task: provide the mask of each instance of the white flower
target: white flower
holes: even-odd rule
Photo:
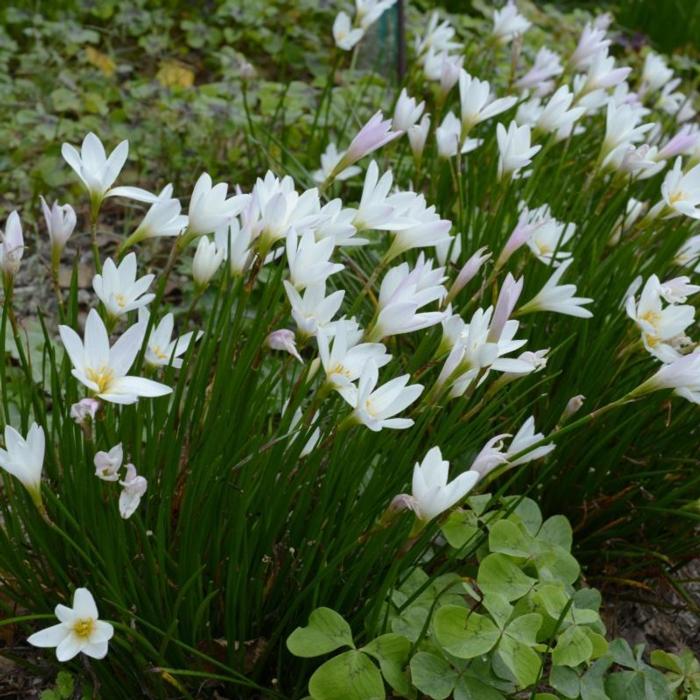
[[[409,127],[407,134],[414,158],[420,160],[422,156],[430,127],[431,121],[429,114],[424,114],[420,122]]]
[[[58,257],[65,246],[67,241],[73,232],[77,222],[76,214],[71,205],[67,204],[61,206],[55,201],[50,209],[43,196],[41,198],[42,209],[52,247],[52,263],[57,264]]]
[[[534,64],[531,69],[516,82],[516,86],[521,89],[535,89],[538,94],[542,95],[550,91],[553,86],[553,81],[550,79],[561,74],[563,70],[559,56],[555,53],[545,47],[541,47],[536,55]]]
[[[700,233],[687,240],[679,249],[675,257],[674,262],[682,266],[688,266],[695,265],[700,259]]]
[[[587,68],[591,63],[595,57],[602,53],[607,53],[607,49],[611,42],[606,36],[606,32],[604,28],[597,27],[593,24],[587,23],[583,30],[576,48],[569,60],[569,64],[576,70],[581,70]]]
[[[612,99],[607,105],[606,126],[606,132],[600,155],[603,167],[607,164],[619,149],[626,149],[631,144],[639,142],[645,134],[654,128],[654,123],[639,123],[644,114],[633,105],[625,104],[618,107]]]
[[[486,247],[482,247],[473,254],[462,267],[450,289],[446,299],[447,303],[451,302],[454,298],[476,275],[484,264],[491,256],[491,254]]]
[[[352,222],[357,231],[372,230],[395,230],[409,227],[414,223],[412,219],[404,217],[398,209],[402,209],[417,196],[413,193],[401,193],[389,196],[393,181],[392,171],[385,172],[380,179],[378,167],[375,161],[372,161],[367,170],[360,202]]]
[[[324,205],[321,209],[318,223],[314,230],[317,241],[324,238],[332,238],[337,246],[359,246],[368,243],[367,239],[356,236],[357,230],[353,223],[356,214],[356,210],[343,208],[343,203],[340,198],[336,198]]]
[[[433,447],[427,454],[421,463],[415,463],[412,482],[412,505],[418,518],[425,521],[429,521],[451,508],[463,499],[479,480],[479,473],[474,471],[464,472],[448,483],[449,467],[449,461],[443,460],[439,447]]]
[[[681,356],[669,363],[664,365],[648,380],[631,392],[630,397],[640,396],[653,391],[664,389],[673,389],[675,394],[696,404],[700,404],[700,349],[696,349],[690,354]]]
[[[477,125],[511,108],[517,101],[517,97],[494,98],[491,94],[489,83],[473,77],[464,70],[460,70],[459,82],[461,117],[461,122],[464,135]]]
[[[506,463],[509,457],[503,451],[503,439],[510,436],[507,434],[500,434],[488,440],[471,465],[471,470],[477,472],[482,479],[499,466]]]
[[[544,439],[543,433],[535,433],[534,417],[530,416],[524,423],[512,439],[507,451],[506,455],[511,466],[520,465],[543,457],[555,449],[555,444],[545,444],[531,450],[518,458],[513,459],[515,456]]]
[[[576,232],[576,223],[562,223],[553,218],[549,218],[534,228],[527,242],[528,246],[537,259],[546,264],[556,267],[563,261],[571,257],[571,253],[560,249],[566,245]]]
[[[334,390],[342,394],[348,391],[353,392],[355,388],[352,383],[360,377],[368,361],[373,361],[378,368],[385,366],[391,360],[391,355],[386,352],[386,347],[381,343],[353,343],[354,338],[350,338],[345,327],[339,325],[331,342],[330,334],[325,329],[319,329],[317,336],[320,360],[326,375],[326,383]]]
[[[207,172],[201,174],[196,183],[190,199],[188,214],[188,224],[187,233],[193,236],[211,233],[225,225],[247,205],[250,195],[240,194],[227,198],[228,190],[228,185],[222,182],[215,185]]]
[[[596,91],[603,90],[614,87],[625,80],[631,71],[630,67],[615,68],[615,59],[607,54],[607,52],[598,52],[593,58],[588,69],[586,76],[578,76],[574,82],[574,91],[580,98]]]
[[[119,511],[122,518],[127,519],[131,517],[138,507],[142,497],[145,493],[147,489],[147,480],[143,477],[137,474],[134,464],[126,464],[126,476],[124,480],[119,482],[122,487],[119,499]]]
[[[340,307],[345,293],[345,290],[338,290],[326,297],[326,283],[317,284],[307,287],[302,297],[296,289],[285,279],[284,284],[292,309],[292,316],[302,337],[316,336],[319,328],[326,326],[330,323]]]
[[[199,241],[193,258],[192,267],[192,273],[195,284],[201,289],[207,286],[220,267],[225,255],[225,250],[218,247],[215,241],[209,241],[206,237],[202,236]]]
[[[679,156],[675,162],[673,169],[667,173],[661,188],[663,199],[667,207],[671,211],[670,216],[684,215],[694,219],[700,219],[700,163],[684,174],[682,168],[682,160]]]
[[[235,277],[244,275],[253,260],[253,253],[250,248],[252,235],[249,227],[242,227],[238,218],[232,218],[229,223],[216,230],[214,239],[218,249],[223,251],[224,259],[228,261],[231,274]]]
[[[139,226],[123,245],[125,247],[149,238],[164,237],[172,237],[180,235],[188,226],[188,217],[180,213],[181,205],[178,199],[171,197],[173,189],[171,185],[167,185],[160,193],[157,200],[152,203]]]
[[[383,278],[380,288],[377,318],[366,334],[367,340],[377,342],[388,336],[411,332],[432,326],[442,321],[444,314],[438,311],[418,313],[419,308],[444,298],[446,291],[442,283],[444,279],[444,268],[432,269],[433,260],[426,262],[422,253],[412,271],[407,262],[390,269]]]
[[[498,172],[499,178],[508,175],[517,176],[520,170],[530,164],[532,158],[541,149],[541,145],[530,146],[531,128],[527,125],[519,126],[512,120],[507,130],[500,122],[497,126],[497,139],[499,150]]]
[[[425,102],[417,103],[417,100],[409,96],[405,88],[403,88],[400,94],[395,107],[392,123],[393,130],[407,131],[419,121],[425,108]]]
[[[691,284],[689,276],[679,276],[661,283],[660,288],[661,295],[668,303],[675,304],[684,303],[689,296],[696,294],[700,290],[700,286]]]
[[[27,490],[37,506],[41,506],[41,480],[45,450],[45,436],[43,428],[32,422],[25,440],[19,432],[9,425],[5,426],[4,434],[5,442],[5,449],[0,449],[0,467],[20,481]]]
[[[396,0],[355,0],[356,10],[355,21],[365,30],[378,19],[385,11],[389,9],[395,4]]]
[[[0,239],[0,268],[7,276],[12,277],[19,271],[20,263],[24,250],[24,242],[21,224],[19,216],[14,209],[9,215],[6,222],[5,230]]]
[[[313,232],[309,229],[299,238],[295,229],[291,227],[286,240],[286,251],[290,274],[290,282],[297,290],[302,290],[311,285],[325,283],[328,277],[344,269],[342,264],[329,262],[333,253],[335,242],[331,237],[324,238],[317,242]]]
[[[585,107],[571,107],[574,97],[568,86],[564,85],[557,90],[542,109],[536,119],[534,127],[546,133],[556,133],[558,139],[565,138],[572,132],[574,124],[585,114]]]
[[[462,48],[460,44],[453,40],[456,32],[448,20],[441,21],[438,12],[433,12],[430,19],[424,35],[416,38],[416,54],[420,55],[430,50],[441,52],[447,52]]]
[[[303,364],[303,360],[296,347],[295,336],[294,332],[289,329],[279,329],[270,333],[265,340],[266,345],[272,349],[286,352]]]
[[[559,281],[574,259],[570,257],[556,269],[540,291],[534,298],[520,308],[519,313],[524,314],[539,311],[550,311],[582,318],[590,318],[593,314],[588,310],[581,307],[586,304],[591,303],[594,299],[576,297],[576,285],[571,284],[559,285]]]
[[[106,401],[121,404],[135,403],[140,396],[155,397],[171,393],[172,389],[160,383],[144,378],[127,375],[140,349],[145,329],[141,324],[134,324],[110,347],[107,331],[96,310],[92,309],[88,315],[85,328],[85,338],[84,343],[74,330],[64,325],[59,326],[61,339],[73,365],[72,374],[93,393]]]
[[[332,30],[335,44],[337,47],[345,51],[351,50],[364,36],[364,31],[361,27],[353,28],[350,18],[344,11],[339,12],[334,21]]]
[[[121,468],[123,460],[123,448],[121,442],[107,452],[103,451],[99,451],[94,455],[95,475],[102,480],[112,482],[119,480],[119,472]]]
[[[499,10],[495,10],[493,14],[493,34],[501,44],[509,42],[517,36],[521,35],[532,25],[526,18],[519,14],[518,9],[513,0],[509,0],[505,6]]]
[[[406,209],[401,212],[403,217],[413,221],[410,227],[394,231],[391,245],[384,257],[385,262],[389,261],[410,249],[429,247],[433,247],[450,240],[449,232],[451,227],[451,221],[442,218],[436,213],[434,205],[427,208],[425,198],[421,193],[413,198]]]
[[[404,429],[413,425],[414,421],[410,419],[393,417],[416,401],[422,392],[424,387],[418,384],[407,386],[411,376],[407,374],[391,380],[377,389],[378,379],[378,369],[376,363],[370,359],[364,366],[356,391],[343,391],[342,396],[353,408],[352,418],[353,422],[363,424],[373,432],[377,432],[384,428]]]
[[[136,255],[132,252],[127,255],[117,267],[111,259],[106,260],[101,273],[93,276],[93,289],[111,317],[118,318],[127,314],[150,303],[156,296],[151,293],[146,293],[154,278],[154,274],[149,274],[137,279],[137,266]]]
[[[27,641],[34,646],[42,648],[56,647],[56,656],[59,662],[69,661],[81,652],[92,658],[101,659],[105,657],[108,651],[108,641],[112,638],[114,630],[111,624],[98,619],[98,611],[92,594],[85,588],[76,588],[74,595],[72,608],[59,604],[55,607],[55,615],[60,620],[59,624],[44,629],[30,636]]]
[[[649,52],[645,59],[642,76],[642,83],[646,91],[655,92],[671,81],[673,77],[673,70],[668,67],[663,57],[653,52]]]
[[[174,318],[172,313],[166,313],[158,324],[153,326],[147,341],[144,357],[145,362],[153,367],[170,366],[181,369],[183,362],[181,356],[185,354],[193,340],[197,340],[204,334],[200,331],[196,334],[189,331],[173,341],[172,336],[174,328]],[[138,322],[143,326],[144,330],[148,327],[150,314],[146,308],[139,308]]]
[[[104,197],[117,193],[109,190],[121,171],[128,156],[128,140],[123,140],[108,157],[101,141],[92,131],[85,136],[79,153],[76,148],[66,142],[62,146],[61,152],[64,159],[79,177],[90,194],[93,208],[93,215]]]
[[[321,168],[313,172],[313,178],[315,182],[322,184],[333,177],[337,180],[342,181],[346,180],[360,173],[362,168],[355,166],[350,166],[332,176],[333,173],[340,162],[345,156],[345,151],[339,152],[335,143],[330,142],[325,151],[321,156]]]
[[[459,120],[452,112],[448,112],[440,125],[435,131],[435,136],[437,144],[438,154],[441,158],[451,158],[459,153],[464,154],[471,152],[477,148],[482,144],[483,140],[466,138],[462,142],[462,126]]]
[[[460,55],[450,55],[446,51],[438,52],[431,48],[427,51],[423,57],[423,70],[427,79],[433,81],[439,81],[440,85],[439,91],[441,99],[444,99],[458,81],[464,58]]]
[[[382,112],[378,110],[360,130],[353,139],[344,155],[331,176],[335,177],[336,171],[340,172],[349,166],[355,163],[365,156],[401,135],[404,132],[391,130],[391,121],[383,118]]]
[[[99,401],[91,398],[84,398],[72,405],[70,411],[70,416],[79,426],[87,425],[93,421],[101,405]]]

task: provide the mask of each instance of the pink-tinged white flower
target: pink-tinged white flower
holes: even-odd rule
[[[579,394],[570,398],[566,405],[561,417],[561,422],[565,422],[579,411],[582,407],[586,398],[583,394]]]
[[[596,57],[602,53],[607,55],[607,50],[612,40],[606,38],[606,29],[595,26],[595,24],[587,23],[584,28],[580,37],[576,48],[569,60],[569,65],[575,70],[583,70],[589,67]]]
[[[119,480],[119,473],[121,469],[123,460],[123,447],[121,442],[107,451],[98,451],[94,457],[95,474],[100,480],[111,482],[115,482]]]
[[[561,64],[560,57],[555,53],[545,47],[541,47],[536,55],[534,64],[531,69],[516,82],[516,87],[522,90],[534,89],[537,95],[547,94],[552,88],[554,83],[551,79],[563,72],[563,68]]]
[[[74,593],[72,609],[59,603],[54,610],[60,624],[49,627],[31,635],[27,640],[33,646],[43,648],[55,647],[58,661],[65,662],[71,660],[80,652],[94,659],[103,659],[108,651],[108,643],[114,632],[113,625],[99,619],[98,611],[93,596],[87,588],[77,588]]]
[[[510,436],[507,434],[500,434],[488,440],[475,459],[470,469],[479,474],[481,480],[496,468],[508,462],[508,456],[503,450],[503,439]]]
[[[128,141],[124,140],[116,147],[108,157],[101,141],[94,133],[90,132],[84,138],[80,152],[70,144],[64,143],[61,150],[63,158],[76,173],[90,194],[94,217],[101,202],[106,197],[116,193],[109,191],[122,169],[128,156]]]
[[[140,324],[133,324],[110,349],[108,333],[97,311],[93,308],[87,316],[84,342],[73,329],[64,325],[59,326],[61,339],[73,366],[72,374],[96,396],[112,403],[129,404],[137,402],[140,397],[157,397],[171,393],[171,388],[149,379],[127,375],[141,347],[145,328]]]
[[[19,216],[16,211],[12,211],[8,216],[4,232],[0,238],[0,268],[6,276],[12,277],[18,272],[23,254],[24,250],[24,242],[21,224]]]
[[[356,13],[355,16],[355,21],[365,30],[378,19],[379,19],[384,12],[389,9],[395,4],[396,0],[355,0]]]
[[[4,431],[5,449],[0,448],[0,468],[19,480],[27,490],[37,507],[42,507],[41,488],[41,480],[45,450],[45,436],[43,428],[36,423],[32,423],[25,439],[19,432],[7,424]]]
[[[270,333],[265,340],[265,344],[271,349],[286,352],[303,364],[303,360],[296,347],[296,340],[294,332],[289,329],[279,329]]]
[[[95,417],[101,405],[99,401],[91,398],[84,398],[72,405],[70,411],[70,416],[78,425],[83,426],[91,424],[95,419]]]
[[[396,103],[392,123],[393,129],[406,132],[420,120],[425,108],[425,101],[418,103],[416,99],[409,96],[405,88],[403,88]]]
[[[434,325],[442,321],[444,314],[438,311],[418,312],[422,307],[442,299],[447,292],[442,284],[444,280],[444,268],[433,269],[433,260],[426,262],[422,253],[412,271],[407,262],[390,269],[383,278],[380,288],[378,303],[378,313],[375,321],[367,331],[366,335],[367,341],[376,342],[389,336],[412,332]]]
[[[56,266],[61,253],[74,230],[77,222],[76,214],[71,205],[67,204],[61,206],[55,201],[50,208],[42,195],[41,200],[42,209],[52,249],[52,264]]]
[[[351,142],[343,157],[330,176],[334,178],[337,172],[341,172],[361,159],[401,135],[402,131],[391,131],[391,120],[385,120],[381,111],[377,111],[371,118],[360,130]]]
[[[146,479],[138,474],[134,465],[130,463],[126,465],[126,475],[124,480],[119,482],[122,487],[119,499],[119,509],[120,515],[123,519],[127,519],[131,517],[139,506],[141,499],[146,492],[148,483]]]
[[[446,303],[450,303],[456,296],[477,274],[483,265],[492,255],[485,246],[473,253],[461,269],[452,285],[446,298]]]
[[[228,198],[228,185],[222,182],[214,185],[209,174],[205,172],[201,174],[196,183],[191,196],[189,205],[187,234],[192,237],[211,233],[225,225],[235,216],[240,213],[248,203],[251,195],[243,194],[237,194]]]
[[[668,280],[660,284],[660,292],[665,301],[671,304],[684,304],[688,297],[693,295],[700,291],[700,286],[691,284],[689,276],[680,276]]]
[[[585,76],[577,76],[574,82],[574,91],[579,99],[598,90],[604,90],[614,87],[625,80],[631,71],[630,67],[615,68],[615,59],[605,52],[601,52],[595,55],[591,63]]]
[[[456,34],[455,30],[447,19],[440,22],[440,17],[437,12],[433,12],[431,16],[425,32],[422,37],[417,37],[415,43],[417,55],[421,55],[431,50],[435,52],[449,52],[461,48],[461,44],[453,40]]]
[[[653,376],[630,393],[629,397],[637,397],[657,390],[672,389],[675,394],[695,404],[700,404],[700,349],[695,349],[691,354],[681,356],[671,362],[663,365]]]
[[[691,155],[700,145],[700,132],[687,125],[681,128],[664,146],[660,148],[656,157],[659,160],[667,160],[675,157],[679,155]]]
[[[172,197],[173,186],[169,183],[161,192],[155,202],[152,203],[138,227],[124,243],[124,248],[146,239],[161,237],[173,237],[178,236],[188,227],[188,217],[180,213],[181,205],[178,199]]]
[[[503,335],[506,326],[522,292],[524,281],[524,277],[517,280],[509,273],[508,273],[499,291],[499,295],[493,313],[488,331],[487,342],[494,343],[498,343]]]
[[[360,173],[361,169],[357,166],[350,166],[332,176],[332,174],[345,155],[344,151],[339,152],[335,143],[330,142],[325,151],[321,156],[321,168],[313,172],[313,180],[321,185],[332,177],[339,181],[344,181]]]
[[[199,241],[192,262],[192,274],[195,284],[199,289],[203,289],[207,286],[222,264],[226,250],[218,248],[215,241],[211,241],[203,235]]]
[[[517,223],[507,241],[496,262],[496,269],[499,270],[505,265],[513,254],[530,240],[535,231],[547,221],[550,219],[549,214],[549,208],[546,206],[531,211],[521,203],[522,209]]]
[[[574,97],[568,86],[564,85],[557,90],[543,107],[535,120],[534,127],[542,132],[557,134],[558,141],[568,137],[572,132],[575,124],[585,113],[585,107],[571,107]]]
[[[673,79],[673,71],[666,63],[663,57],[653,52],[649,52],[645,59],[642,75],[642,90],[645,92],[656,92]]]
[[[473,77],[465,71],[461,69],[459,77],[461,120],[464,136],[475,126],[508,110],[517,102],[517,98],[513,96],[495,99],[492,95],[489,83]]]
[[[335,242],[333,238],[329,237],[317,241],[313,231],[307,230],[300,238],[293,227],[287,235],[286,244],[286,251],[290,274],[290,282],[297,290],[302,290],[311,285],[325,283],[330,276],[340,271],[345,267],[341,264],[329,262],[334,250]]]
[[[618,150],[625,149],[631,144],[640,142],[646,134],[655,127],[655,123],[640,123],[643,115],[638,109],[631,105],[626,104],[618,106],[610,99],[607,106],[606,123],[606,132],[600,155],[601,162],[604,167],[614,156]]]
[[[171,366],[180,369],[183,363],[182,357],[187,351],[191,343],[200,339],[203,334],[202,332],[188,332],[177,338],[173,339],[174,319],[172,312],[164,315],[160,322],[153,326],[147,341],[144,359],[147,364],[153,367]],[[150,314],[146,308],[139,308],[138,322],[147,330]]]
[[[150,303],[156,296],[151,293],[146,293],[154,278],[154,274],[149,274],[137,279],[137,266],[136,255],[132,252],[127,255],[117,267],[111,259],[106,260],[101,273],[96,274],[93,278],[93,288],[97,296],[104,305],[109,315],[114,318],[118,318]]]
[[[414,422],[412,419],[394,417],[416,401],[421,394],[424,387],[418,384],[408,385],[411,376],[407,374],[396,378],[377,388],[379,378],[377,365],[373,360],[369,360],[365,365],[359,378],[358,388],[354,391],[344,390],[341,395],[354,408],[350,418],[352,422],[364,425],[374,432],[378,432],[384,428],[405,429],[412,426]]]
[[[326,287],[325,283],[313,285],[305,288],[303,296],[285,279],[284,286],[292,308],[292,316],[302,337],[316,336],[318,329],[329,325],[339,309],[345,294],[345,290],[337,290],[326,297]]]
[[[680,215],[684,215],[694,219],[700,219],[700,164],[694,167],[685,174],[682,170],[682,158],[678,157],[672,170],[667,173],[661,188],[662,196],[668,212],[668,218]]]
[[[493,26],[492,33],[499,43],[504,44],[510,42],[516,37],[521,35],[532,25],[529,21],[519,13],[518,9],[513,0],[509,0],[502,9],[493,11]]]
[[[583,318],[590,318],[593,314],[582,306],[593,302],[591,298],[576,297],[576,285],[570,284],[562,285],[558,283],[574,259],[570,257],[556,269],[540,291],[535,297],[519,309],[519,314],[524,314],[542,311],[548,311]]]
[[[424,114],[420,122],[409,127],[407,134],[412,152],[414,157],[417,161],[421,160],[430,128],[431,120],[429,114]]]
[[[224,259],[228,261],[231,274],[235,277],[243,276],[251,265],[254,255],[250,247],[252,239],[252,234],[249,227],[242,227],[237,217],[233,219],[215,232],[215,243],[218,249],[223,251]]]
[[[658,147],[650,147],[647,143],[637,147],[629,143],[623,143],[606,157],[603,165],[609,169],[627,174],[634,178],[645,179],[652,177],[665,167],[664,161],[658,161]]]
[[[523,424],[516,434],[514,435],[506,452],[506,456],[510,465],[515,466],[530,462],[541,458],[552,452],[555,448],[554,444],[546,444],[530,449],[530,448],[544,439],[544,434],[535,432],[534,416],[530,416]],[[517,455],[526,450],[530,450],[518,458]]]
[[[349,51],[353,49],[358,42],[364,37],[364,30],[360,27],[353,27],[350,17],[344,11],[339,12],[334,21],[332,30],[335,44],[337,47],[345,51]]]
[[[528,246],[537,259],[546,264],[558,267],[561,262],[570,258],[571,253],[561,249],[575,236],[576,224],[560,222],[553,218],[549,217],[539,225],[535,227],[527,242]]]
[[[412,494],[409,498],[409,504],[419,519],[427,522],[447,511],[464,499],[476,484],[479,479],[479,474],[474,471],[468,471],[461,474],[449,483],[449,461],[443,460],[439,447],[433,447],[427,454],[421,463],[415,463],[412,482]]]
[[[333,337],[324,329],[320,329],[317,335],[320,360],[326,376],[326,385],[342,394],[348,392],[353,393],[355,389],[353,382],[361,376],[367,363],[372,360],[378,368],[385,366],[391,360],[391,355],[386,352],[386,347],[381,343],[356,343],[345,327],[339,325]]]
[[[531,146],[531,130],[528,125],[518,126],[513,120],[507,130],[500,122],[497,126],[497,139],[499,150],[498,174],[499,178],[506,176],[518,177],[520,170],[530,164],[534,155],[540,151],[541,145]]]
[[[657,275],[652,275],[645,284],[638,302],[632,295],[627,297],[626,304],[626,310],[628,315],[640,328],[644,345],[649,352],[663,362],[669,362],[676,358],[687,341],[683,332],[694,322],[695,308],[691,305],[674,304],[664,307],[662,301],[662,289]]]

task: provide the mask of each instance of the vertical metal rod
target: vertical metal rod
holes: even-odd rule
[[[406,55],[405,32],[405,13],[404,0],[397,0],[397,26],[396,30],[397,34],[397,76],[400,83],[402,81],[406,71]]]

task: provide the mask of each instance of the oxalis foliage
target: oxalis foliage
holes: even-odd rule
[[[398,695],[601,698],[686,696],[697,691],[697,664],[691,655],[653,657],[666,678],[621,641],[606,642],[595,591],[582,585],[565,517],[542,519],[534,502],[511,493],[535,493],[547,513],[564,511],[575,519],[582,555],[603,550],[616,580],[646,572],[651,549],[666,571],[697,549],[697,471],[693,462],[696,406],[700,399],[700,356],[693,340],[700,194],[700,147],[691,100],[662,55],[612,57],[607,16],[569,30],[547,49],[541,29],[559,18],[509,4],[484,19],[412,14],[410,70],[397,88],[360,66],[367,35],[393,3],[360,2],[327,22],[334,41],[312,100],[286,113],[286,91],[267,123],[250,65],[241,68],[242,141],[259,174],[234,191],[205,172],[195,181],[185,213],[163,171],[149,189],[128,185],[130,141],[67,138],[60,155],[81,191],[67,204],[43,199],[41,233],[28,228],[24,209],[8,214],[0,249],[3,286],[0,392],[4,430],[0,541],[3,624],[18,626],[36,648],[56,647],[57,661],[75,664],[81,689],[102,697],[193,696],[223,685],[244,696],[300,697],[308,686],[312,697],[384,697],[384,680]],[[54,288],[56,315],[18,301],[33,244],[46,261],[43,283]],[[346,648],[317,668],[296,659]],[[81,262],[90,262],[91,292],[80,291]],[[102,235],[108,221],[116,240]]]

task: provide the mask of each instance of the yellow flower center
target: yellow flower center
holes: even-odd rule
[[[98,389],[96,393],[103,393],[108,389],[114,378],[112,368],[103,366],[97,369],[88,368],[86,372],[87,378],[98,386]]]
[[[95,628],[95,620],[91,618],[87,618],[85,619],[78,619],[73,625],[73,632],[82,639],[89,639]]]
[[[117,304],[120,308],[124,308],[127,304],[127,300],[123,294],[115,294],[114,298]]]
[[[161,346],[153,346],[151,349],[152,353],[159,359],[161,360],[165,360],[169,359],[169,356],[159,347]]]
[[[650,310],[645,312],[640,316],[640,320],[642,320],[656,327],[661,318],[661,314],[657,311]]]
[[[341,375],[351,380],[351,374],[349,370],[344,366],[340,362],[330,369],[329,373],[330,375],[337,374]]]
[[[546,255],[552,252],[552,249],[545,243],[537,242],[537,246],[539,251],[541,255]]]
[[[672,194],[669,198],[669,204],[672,206],[678,202],[686,198],[685,192],[681,191],[677,191]]]

